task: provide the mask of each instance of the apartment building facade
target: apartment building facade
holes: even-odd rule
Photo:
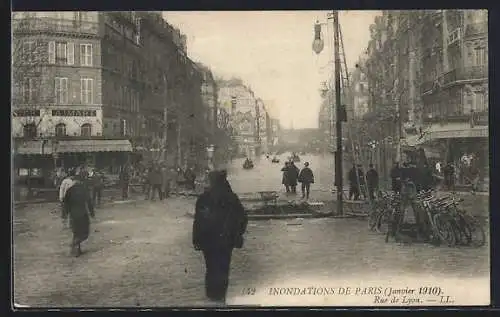
[[[401,129],[402,145],[424,147],[427,153],[443,161],[457,161],[462,154],[474,152],[483,166],[487,166],[488,79],[487,14],[486,10],[419,10],[417,11],[384,11],[370,28],[372,37],[367,50],[367,57],[362,68],[367,73],[369,94],[369,111],[367,119],[377,120],[378,126],[369,132],[378,141],[379,160],[382,165],[389,166],[395,157],[397,129]],[[382,168],[386,173],[388,168]]]
[[[201,97],[203,78],[202,71],[187,57],[185,36],[163,19],[161,12],[18,12],[13,15],[14,46],[13,57],[13,136],[56,138],[64,137],[126,139],[132,141],[125,149],[136,148],[168,152],[170,157],[175,156],[176,163],[183,162],[205,142],[204,134],[206,127],[203,102]],[[32,61],[28,68],[26,61]]]

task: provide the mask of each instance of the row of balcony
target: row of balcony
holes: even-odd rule
[[[425,81],[421,86],[421,93],[424,94],[431,91],[437,87],[435,86],[442,86],[446,87],[460,81],[471,81],[487,79],[488,77],[488,65],[482,65],[480,66],[463,67],[454,69],[448,72],[443,74],[439,77],[434,80],[430,81]]]
[[[14,33],[48,32],[59,33],[64,33],[92,35],[99,35],[99,23],[95,22],[71,20],[67,20],[47,18],[24,18],[26,19],[14,20],[12,22],[12,29]]]

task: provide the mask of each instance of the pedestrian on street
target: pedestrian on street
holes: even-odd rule
[[[356,169],[356,165],[354,163],[348,173],[349,189],[349,200],[355,200],[359,199],[360,194],[359,189],[359,181]]]
[[[243,234],[245,233],[248,220],[246,213],[239,198],[232,190],[227,178],[227,173],[224,171],[210,171],[208,178],[208,186],[203,194],[200,195],[196,202],[193,229],[193,243],[195,250],[202,250],[206,263],[205,286],[206,296],[211,300],[224,305],[229,282],[229,277],[231,257],[233,248],[241,248],[243,245]]]
[[[285,166],[281,168],[281,170],[283,173],[282,179],[282,183],[285,187],[286,192],[287,194],[290,193],[289,177],[290,171],[290,162],[286,161],[288,162],[285,162]]]
[[[150,171],[148,176],[150,185],[151,187],[151,198],[150,196],[151,201],[155,201],[155,193],[158,193],[159,199],[161,200],[163,199],[162,190],[162,182],[163,184],[161,170],[156,166],[154,166]]]
[[[401,192],[401,169],[399,165],[399,162],[395,162],[390,172],[391,181],[392,185],[392,191],[398,194]]]
[[[59,187],[59,199],[61,206],[61,211],[63,215],[64,213],[64,200],[66,193],[70,187],[71,188],[74,185],[75,181],[75,171],[74,169],[70,169],[67,176],[63,179]]]
[[[195,185],[196,175],[192,167],[191,167],[187,169],[186,170],[184,176],[184,177],[186,181],[187,189],[191,190],[195,190]]]
[[[170,173],[166,166],[162,166],[161,170],[162,178],[162,197],[166,199],[169,196],[170,192]]]
[[[101,203],[102,193],[104,186],[104,175],[101,171],[97,170],[93,170],[89,175],[91,179],[90,179],[92,194],[92,201],[94,206],[100,205]]]
[[[126,165],[124,166],[122,166],[119,176],[120,188],[121,188],[122,198],[124,200],[128,198],[129,185],[130,177],[128,169]]]
[[[90,194],[83,182],[83,177],[79,174],[75,179],[72,187],[68,189],[65,195],[64,202],[63,221],[69,217],[70,226],[73,234],[71,245],[71,255],[78,256],[82,253],[81,248],[81,243],[88,239],[90,230],[90,221],[89,216],[94,218],[95,214]]]
[[[304,167],[300,172],[298,177],[298,181],[301,183],[301,187],[302,197],[303,198],[309,199],[310,191],[310,185],[314,183],[314,175],[312,171],[309,167],[309,162],[304,162]]]
[[[296,194],[296,188],[298,183],[299,171],[300,173],[299,167],[298,169],[292,160],[290,163],[289,169],[289,173],[288,178],[290,189],[292,194]]]
[[[366,174],[367,186],[369,196],[370,200],[374,200],[375,198],[375,194],[373,194],[377,191],[379,184],[379,176],[372,163],[369,164],[369,169]]]
[[[145,196],[145,200],[148,200],[150,197],[150,189],[149,176],[150,168],[148,167],[144,169],[144,170],[142,173],[142,185],[143,183],[142,191]]]

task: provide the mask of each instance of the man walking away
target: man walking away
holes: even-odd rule
[[[300,170],[295,165],[293,161],[290,162],[289,171],[289,183],[291,190],[292,194],[296,194],[296,189],[298,182],[297,182]]]
[[[69,217],[70,226],[73,233],[73,236],[71,244],[71,255],[78,256],[82,253],[81,248],[81,243],[88,239],[90,230],[90,221],[89,216],[93,218],[95,215],[93,206],[90,195],[86,187],[83,183],[82,175],[79,175],[75,180],[73,186],[67,190],[64,198],[63,221]]]
[[[399,162],[395,162],[390,172],[390,174],[392,185],[392,191],[398,194],[401,192],[401,169],[399,165]]]
[[[128,198],[128,194],[130,177],[127,166],[123,166],[119,175],[119,178],[122,195],[122,199],[124,200]]]
[[[211,171],[208,176],[209,183],[207,188],[204,193],[200,195],[196,202],[192,236],[193,245],[196,250],[201,250],[204,256],[206,265],[205,284],[205,290],[206,296],[217,304],[224,305],[229,282],[230,265],[233,248],[242,248],[243,244],[243,235],[246,230],[248,220],[247,215],[237,195],[232,191],[231,187],[226,178],[227,175],[225,171]]]
[[[163,199],[162,190],[162,176],[161,172],[159,168],[155,166],[150,170],[149,175],[149,180],[151,188],[151,201],[155,200],[155,193],[158,193],[159,199],[161,200]]]
[[[290,164],[287,160],[287,162],[285,162],[285,166],[281,168],[281,170],[283,173],[282,179],[282,183],[285,187],[286,192],[287,194],[290,193],[289,177],[290,171]]]
[[[355,199],[359,198],[359,194],[358,179],[356,171],[356,165],[354,164],[353,163],[352,167],[348,173],[349,187],[349,200]]]
[[[369,164],[369,169],[366,174],[367,182],[367,186],[369,197],[372,200],[376,199],[374,194],[377,189],[378,189],[379,183],[379,177],[378,173],[374,168],[373,164]]]
[[[309,167],[309,162],[304,162],[304,167],[300,172],[298,177],[298,181],[301,183],[301,187],[302,197],[303,198],[309,199],[310,191],[310,184],[314,184],[314,176],[312,171]]]

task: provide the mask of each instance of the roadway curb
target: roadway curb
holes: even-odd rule
[[[343,216],[339,217],[333,216],[330,214],[317,214],[309,213],[305,214],[301,213],[302,214],[282,214],[284,215],[276,214],[264,214],[258,215],[252,214],[248,214],[248,219],[251,220],[268,220],[275,219],[279,220],[286,219],[292,219],[301,218],[305,219],[320,218],[352,218],[350,217]],[[194,217],[194,213],[192,212],[187,212],[186,214],[187,216],[192,218]]]

